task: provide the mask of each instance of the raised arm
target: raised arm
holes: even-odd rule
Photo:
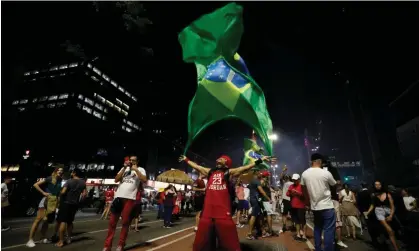
[[[264,161],[269,159],[271,157],[267,156],[263,156],[263,157],[255,161],[255,162],[248,165],[230,169],[230,171],[229,171],[231,176],[238,176],[254,167],[257,165],[261,164]]]
[[[181,155],[179,159],[179,163],[180,162],[184,161],[185,162],[191,167],[197,171],[205,176],[207,176],[210,170],[210,168],[206,168],[201,166],[190,160],[185,156],[183,155]]]

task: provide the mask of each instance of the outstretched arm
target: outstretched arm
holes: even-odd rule
[[[184,161],[185,162],[191,167],[197,171],[205,176],[207,176],[210,170],[210,168],[206,168],[201,166],[190,160],[185,156],[183,155],[181,155],[179,159],[180,162]]]
[[[263,156],[263,157],[259,159],[253,163],[249,164],[250,165],[243,166],[236,168],[230,169],[230,175],[233,176],[238,176],[254,167],[259,164],[260,164],[264,161],[269,159],[271,157],[267,156]]]

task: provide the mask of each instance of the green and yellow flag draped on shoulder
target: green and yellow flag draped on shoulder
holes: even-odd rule
[[[268,153],[272,155],[272,143],[268,136],[272,131],[272,123],[267,109],[264,95],[262,90],[252,78],[249,73],[244,61],[237,53],[243,31],[242,14],[243,8],[235,3],[231,3],[211,13],[203,16],[184,29],[179,35],[179,41],[183,50],[183,60],[188,63],[195,63],[198,76],[198,86],[195,96],[189,105],[188,128],[189,137],[185,153],[193,140],[206,128],[217,121],[230,118],[239,118],[253,128],[262,140]]]

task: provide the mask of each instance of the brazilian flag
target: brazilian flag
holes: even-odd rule
[[[262,90],[250,75],[244,61],[237,52],[243,31],[242,14],[244,9],[235,3],[231,3],[211,13],[204,15],[184,29],[179,35],[179,39],[183,52],[183,60],[188,63],[194,63],[197,69],[198,81],[198,86],[195,96],[189,105],[188,128],[189,137],[185,152],[196,137],[210,125],[220,120],[234,118],[240,119],[252,127],[263,142],[268,155],[272,155],[272,143],[268,136],[272,131],[272,123],[268,112],[264,95]]]

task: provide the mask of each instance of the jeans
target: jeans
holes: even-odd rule
[[[163,204],[158,204],[158,208],[157,219],[159,219],[164,217],[163,212],[164,212],[164,208]]]
[[[336,224],[336,216],[334,208],[330,209],[320,210],[313,210],[314,218],[314,231],[315,247],[315,251],[321,251],[322,238],[322,231],[324,231],[324,251],[334,251],[335,249],[334,242],[335,238]]]
[[[166,206],[165,204],[164,209],[164,226],[170,226],[171,219],[173,210],[173,206]]]

